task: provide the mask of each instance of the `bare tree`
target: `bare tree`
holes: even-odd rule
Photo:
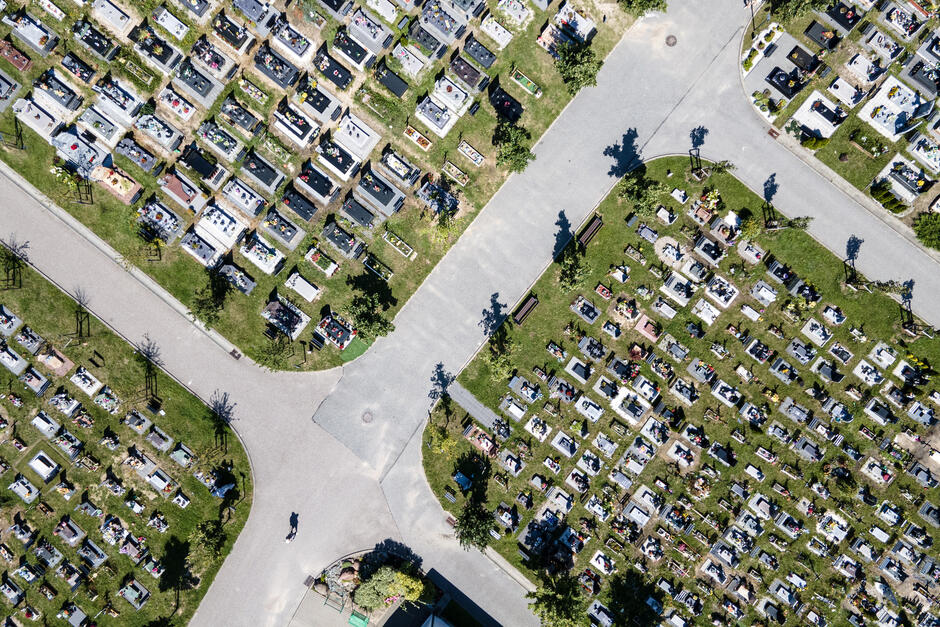
[[[0,249],[0,263],[2,263],[5,275],[4,282],[4,289],[10,289],[22,287],[22,269],[28,262],[29,240],[20,242],[15,233],[11,233],[5,240],[0,239],[2,246]]]
[[[209,416],[215,429],[215,435],[216,443],[225,450],[227,450],[227,430],[228,426],[234,419],[234,412],[237,404],[230,399],[228,392],[223,392],[217,389],[212,394],[209,400],[209,408],[210,412]]]
[[[90,313],[87,306],[90,301],[88,294],[82,287],[76,287],[72,295],[75,305],[76,335],[80,338],[90,337],[91,333],[90,317]]]
[[[143,363],[145,371],[145,386],[146,392],[150,398],[154,399],[159,398],[157,384],[157,369],[163,366],[160,347],[149,335],[145,334],[142,341],[138,345],[138,355]]]

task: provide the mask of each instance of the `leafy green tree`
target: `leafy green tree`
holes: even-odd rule
[[[558,45],[555,66],[564,82],[569,93],[573,96],[584,87],[597,85],[597,75],[604,61],[598,59],[595,52],[588,42],[569,42]]]
[[[786,226],[798,230],[806,230],[812,220],[812,216],[801,216],[788,220]]]
[[[491,354],[488,359],[488,363],[490,376],[493,381],[498,383],[507,381],[512,374],[513,366],[510,356],[503,354]]]
[[[749,240],[753,240],[759,236],[763,231],[763,223],[758,219],[754,217],[750,217],[742,222],[740,230],[740,235],[742,239]]]
[[[365,339],[373,339],[391,333],[395,329],[394,325],[384,314],[384,308],[378,295],[374,293],[357,293],[344,311],[353,320],[359,335]]]
[[[665,12],[667,8],[667,4],[666,0],[618,0],[618,3],[625,12],[638,18],[650,12]]]
[[[508,380],[513,370],[512,356],[516,349],[513,338],[508,334],[507,325],[503,323],[488,340],[488,349],[487,360],[491,379],[495,382],[504,382]]]
[[[393,601],[399,598],[412,602],[428,597],[429,591],[424,580],[413,572],[413,568],[409,563],[399,571],[390,566],[382,566],[371,576],[359,585],[354,594],[354,600],[356,604],[365,609],[373,611],[389,604],[388,599]]]
[[[356,588],[353,597],[355,603],[366,610],[373,611],[386,605],[385,601],[389,596],[395,580],[395,570],[388,566],[382,566],[374,574]]]
[[[582,624],[583,612],[583,603],[579,585],[576,579],[568,573],[555,576],[545,575],[536,590],[526,595],[532,601],[529,606],[540,620],[543,627],[576,627]]]
[[[531,135],[526,129],[504,120],[499,122],[494,131],[492,142],[497,148],[497,165],[507,165],[510,172],[523,172],[530,162],[536,158],[530,148],[531,144]]]
[[[290,338],[279,333],[274,339],[270,339],[264,343],[257,354],[254,358],[259,365],[271,371],[278,370],[283,370],[287,368],[289,358],[293,350]]]
[[[720,175],[732,172],[736,170],[736,165],[732,162],[728,160],[722,160],[714,163],[709,168],[709,175]]]
[[[455,534],[461,546],[466,550],[476,548],[481,551],[485,550],[491,537],[489,532],[493,525],[493,516],[477,498],[468,498],[456,521]]]
[[[207,327],[213,327],[218,323],[227,298],[233,288],[227,279],[216,272],[209,272],[206,285],[197,290],[190,309],[191,313]]]
[[[771,13],[778,21],[787,22],[796,19],[816,10],[826,10],[831,4],[831,0],[771,0]]]
[[[559,264],[561,269],[559,277],[559,284],[562,289],[566,291],[570,291],[580,286],[583,282],[587,274],[583,259],[583,255],[576,244],[571,244],[563,250]]]
[[[199,566],[204,567],[221,558],[227,537],[224,527],[219,519],[209,519],[198,523],[189,536],[189,545],[193,547],[191,555],[194,562]]]
[[[414,602],[428,597],[430,591],[424,580],[420,577],[408,572],[399,570],[395,574],[394,590],[396,594],[400,595],[407,601]]]
[[[936,249],[940,249],[940,214],[936,213],[923,213],[918,217],[914,223],[914,231],[921,243],[928,247]]]
[[[668,191],[665,185],[661,182],[648,179],[641,168],[626,175],[619,184],[618,193],[619,197],[627,200],[631,203],[636,214],[640,216],[647,217],[654,215],[661,201],[664,194]]]

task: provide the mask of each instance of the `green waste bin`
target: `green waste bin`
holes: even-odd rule
[[[357,627],[367,627],[369,620],[366,616],[358,612],[353,611],[349,619],[348,624]]]

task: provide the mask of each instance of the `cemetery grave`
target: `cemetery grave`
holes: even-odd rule
[[[76,317],[76,303],[29,268],[21,268],[22,285],[3,290],[2,317],[11,331],[4,346],[30,362],[31,377],[43,377],[50,384],[44,388],[33,385],[25,373],[18,376],[6,360],[0,372],[5,392],[0,397],[0,467],[2,496],[0,556],[10,563],[3,580],[5,614],[18,624],[24,619],[85,626],[92,618],[97,625],[144,625],[170,615],[185,623],[196,609],[248,517],[252,495],[251,476],[246,453],[227,426],[220,437],[208,407],[157,368],[146,364],[141,355],[92,317]],[[198,525],[221,517],[221,554],[218,558],[200,551],[192,536]]]
[[[612,48],[631,20],[620,13],[596,29],[599,7],[500,5],[498,18],[514,29],[510,37],[480,2],[405,8],[415,26],[381,3],[339,13],[343,3],[316,0],[268,5],[244,1],[223,8],[201,0],[134,8],[118,0],[97,0],[62,12],[8,4],[0,21],[0,36],[12,36],[0,53],[0,127],[22,124],[22,146],[2,151],[0,157],[157,281],[251,357],[258,358],[271,346],[264,312],[269,294],[284,287],[279,268],[312,271],[303,253],[321,244],[324,224],[335,220],[370,253],[343,260],[319,283],[317,303],[297,306],[313,319],[324,305],[342,313],[355,298],[377,292],[385,316],[393,316],[505,178],[505,169],[496,166],[492,137],[498,116],[516,119],[537,139],[570,99],[551,59],[535,43],[542,21],[552,19],[579,36],[589,36],[601,58]],[[360,336],[345,350],[292,350],[289,366],[324,369],[354,358],[366,350],[372,338]],[[233,212],[247,225],[239,240],[208,238],[198,226],[216,205]],[[227,278],[234,289],[214,311],[204,312],[198,294],[210,283],[210,274]],[[263,251],[253,233],[268,233],[270,214],[296,227],[296,237],[269,242]],[[454,228],[440,235],[437,216],[441,210],[455,214]],[[309,332],[298,338],[307,347],[321,345]],[[502,78],[492,96],[484,91],[491,80]],[[345,205],[350,192],[363,210]],[[394,242],[380,236],[386,228],[395,234]],[[260,262],[259,272],[239,270]],[[456,65],[447,53],[462,51]]]
[[[763,201],[728,173],[692,178],[687,159],[666,157],[646,164],[645,176],[679,192],[659,199],[678,219],[671,225],[656,224],[659,232],[691,249],[697,238],[694,203],[706,204],[731,227],[704,275],[650,266],[654,249],[629,222],[630,206],[613,192],[596,210],[604,223],[582,251],[583,277],[571,290],[561,287],[557,262],[531,287],[539,302],[520,326],[507,321],[456,380],[507,423],[496,430],[478,422],[452,398],[438,404],[425,435],[424,465],[428,481],[447,511],[459,518],[466,497],[444,498],[456,469],[474,455],[492,458],[492,471],[482,478],[483,506],[493,514],[491,546],[534,581],[543,567],[587,581],[581,600],[586,613],[616,606],[631,615],[683,625],[726,612],[744,625],[775,617],[788,624],[825,617],[826,624],[841,624],[856,612],[887,625],[904,611],[914,624],[929,625],[936,621],[930,598],[937,593],[937,565],[931,556],[940,525],[936,512],[939,446],[932,365],[940,358],[940,340],[905,328],[896,303],[883,293],[847,287],[842,262],[797,228],[765,230],[745,245],[735,217],[760,216]],[[683,303],[670,293],[674,315],[666,316],[652,306],[670,275],[712,287]],[[596,335],[605,321],[625,319],[619,301],[655,326],[658,336],[629,324],[619,336]],[[532,508],[517,508],[511,527],[500,521],[501,503],[524,490],[533,490]],[[689,330],[697,302],[722,303],[702,333]],[[600,300],[591,288],[609,282],[613,267],[625,281],[613,283],[611,301]],[[508,358],[508,378],[495,366],[494,354]]]

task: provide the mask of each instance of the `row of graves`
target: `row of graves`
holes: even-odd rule
[[[0,364],[20,381],[24,395],[11,392],[0,396],[0,476],[18,504],[7,508],[6,526],[0,532],[0,556],[6,564],[0,590],[13,616],[49,622],[53,619],[28,601],[27,592],[38,593],[46,606],[58,608],[57,618],[74,627],[93,624],[91,605],[101,608],[100,595],[105,595],[104,613],[116,619],[124,610],[139,611],[160,586],[164,568],[154,551],[162,544],[161,536],[174,529],[174,522],[191,503],[181,484],[204,485],[207,493],[221,499],[234,485],[227,474],[204,470],[192,449],[159,426],[165,413],[154,397],[140,408],[106,384],[107,374],[103,356],[78,365],[67,357],[67,345],[57,347],[39,335],[8,306],[0,304]],[[113,591],[114,605],[96,579],[103,573],[112,579],[121,570],[128,572]],[[27,417],[20,419],[9,418],[15,409]],[[129,605],[122,608],[115,597],[122,597]]]
[[[930,188],[940,171],[940,123],[935,106],[940,86],[940,36],[928,26],[930,15],[917,3],[892,0],[875,3],[868,0],[836,1],[825,11],[819,11],[803,33],[804,41],[798,41],[777,24],[771,24],[754,40],[763,46],[751,48],[760,61],[753,69],[760,71],[780,106],[798,97],[806,98],[787,124],[802,138],[829,139],[850,116],[855,116],[870,127],[870,132],[859,132],[853,139],[854,146],[869,158],[878,158],[887,151],[889,143],[903,147],[904,151],[894,155],[872,183],[887,190],[897,200],[909,205]],[[832,67],[824,61],[840,48],[852,50],[845,62]],[[808,95],[803,90],[815,79],[821,79],[825,88],[812,89]]]
[[[710,607],[717,625],[759,619],[781,624],[794,615],[811,624],[900,625],[898,599],[915,625],[940,625],[932,609],[940,577],[934,541],[940,527],[940,441],[935,424],[940,392],[926,392],[930,368],[890,338],[867,338],[863,320],[850,319],[837,304],[841,294],[823,294],[756,242],[739,239],[737,215],[725,209],[716,189],[694,199],[677,187],[652,222],[632,216],[610,236],[626,246],[624,259],[610,259],[610,271],[593,292],[576,295],[567,311],[539,312],[537,296],[526,297],[513,316],[523,332],[553,315],[550,336],[534,338],[545,346],[544,362],[518,364],[489,422],[470,421],[463,434],[477,451],[499,464],[495,480],[508,496],[496,509],[494,537],[512,536],[523,559],[575,574],[592,601],[588,610],[595,624],[613,625],[613,616],[603,602],[604,583],[618,571],[639,568],[657,589],[646,602],[671,625],[692,625]],[[596,215],[578,236],[589,256],[596,253],[589,243],[612,218]],[[845,582],[845,597],[820,582],[821,575]],[[469,491],[474,479],[458,472],[455,487]],[[808,314],[798,315],[791,303],[808,302]],[[830,492],[843,485],[844,499]]]
[[[525,29],[534,16],[534,10],[519,0],[499,0],[494,11],[483,12],[486,7],[482,0],[472,0],[462,3],[451,3],[447,6],[437,2],[426,2],[419,19],[410,30],[411,43],[407,45],[398,44],[392,54],[409,77],[416,78],[438,58],[442,58],[452,46],[458,48],[430,91],[417,101],[415,116],[430,132],[442,138],[448,134],[464,114],[474,115],[479,108],[478,97],[485,94],[499,117],[514,123],[520,121],[525,107],[500,84],[500,77],[493,78],[487,73],[498,59],[498,55],[513,39],[514,33]],[[589,43],[596,32],[596,23],[569,3],[563,3],[553,15],[537,39],[538,44],[553,56],[557,56],[557,46],[562,43]],[[512,68],[507,78],[528,97],[541,98],[542,88],[517,68]],[[425,152],[433,145],[432,141],[414,126],[409,126],[404,133]],[[483,156],[469,144],[461,142],[457,150],[476,166],[482,165]],[[443,173],[462,186],[467,178],[455,163],[446,162]],[[468,31],[469,22],[482,14],[476,33]],[[548,4],[543,0],[534,0],[538,10],[548,10]]]
[[[249,295],[257,283],[252,274],[276,275],[289,266],[288,257],[306,240],[310,224],[334,208],[302,255],[309,265],[294,266],[262,312],[271,329],[297,339],[310,318],[296,303],[296,296],[310,304],[321,296],[317,270],[330,279],[345,260],[358,260],[369,271],[388,282],[393,270],[368,248],[377,235],[406,260],[417,257],[411,246],[382,225],[412,196],[434,211],[458,211],[459,200],[387,142],[381,151],[382,134],[344,106],[344,94],[356,76],[369,70],[392,43],[391,29],[364,7],[323,5],[343,25],[330,45],[316,48],[314,39],[301,33],[310,26],[291,23],[286,14],[265,3],[243,0],[213,14],[213,2],[184,3],[186,21],[166,5],[139,21],[131,8],[97,0],[74,26],[73,39],[79,43],[39,76],[29,93],[11,104],[20,123],[50,143],[64,166],[82,180],[98,182],[125,204],[136,205],[141,236],[177,246],[200,264],[226,278],[238,292]],[[12,8],[4,18],[15,38],[43,57],[64,49],[64,37],[27,10]],[[131,48],[153,72],[154,90],[145,94],[129,81],[96,68],[115,58],[121,48]],[[314,344],[319,348],[325,340],[344,350],[356,333],[350,324],[330,314],[321,320]],[[155,193],[146,195],[144,186],[114,163],[114,154],[126,157],[155,180]],[[399,97],[409,86],[388,68],[378,68],[375,76]],[[2,73],[0,107],[21,87]],[[19,55],[26,70],[33,60],[8,41],[6,59]],[[465,142],[460,150],[479,166],[484,157]],[[295,172],[289,164],[296,154],[310,154]],[[372,3],[385,14],[396,12],[381,3]],[[261,113],[277,98],[269,119]],[[195,39],[188,51],[182,45]]]

